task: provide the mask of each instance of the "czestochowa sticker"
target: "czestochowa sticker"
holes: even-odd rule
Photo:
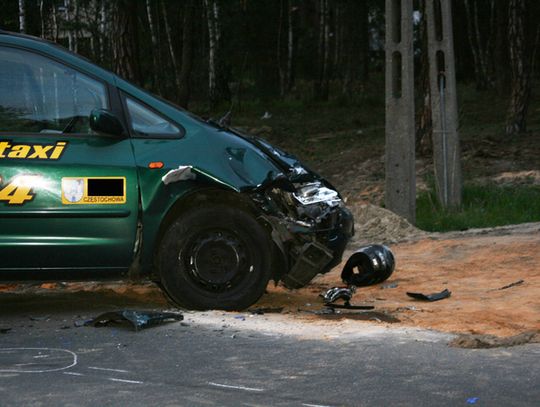
[[[62,179],[62,203],[65,205],[86,205],[115,204],[125,204],[127,200],[126,197],[126,177],[68,177]]]

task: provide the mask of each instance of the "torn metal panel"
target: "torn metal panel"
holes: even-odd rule
[[[162,182],[166,185],[177,182],[196,179],[196,175],[193,172],[193,167],[188,165],[183,165],[185,166],[180,166],[176,169],[168,171],[162,178]]]

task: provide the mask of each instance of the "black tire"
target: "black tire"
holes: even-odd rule
[[[161,283],[172,300],[184,308],[203,310],[212,309],[235,310],[245,309],[254,303],[261,297],[265,290],[271,275],[271,245],[267,232],[249,213],[227,206],[213,205],[193,209],[180,217],[170,225],[163,238],[159,250],[158,261]]]

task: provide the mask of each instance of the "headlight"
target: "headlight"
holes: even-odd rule
[[[308,184],[305,184],[299,188],[293,195],[296,200],[300,203],[305,206],[320,203],[324,203],[332,207],[339,205],[341,201],[337,192],[329,188],[323,186],[319,183],[312,183]]]

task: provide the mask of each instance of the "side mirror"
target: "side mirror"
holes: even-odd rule
[[[97,133],[102,134],[113,136],[120,137],[125,134],[124,128],[120,121],[111,111],[104,109],[95,109],[90,112],[89,120],[90,128]]]

